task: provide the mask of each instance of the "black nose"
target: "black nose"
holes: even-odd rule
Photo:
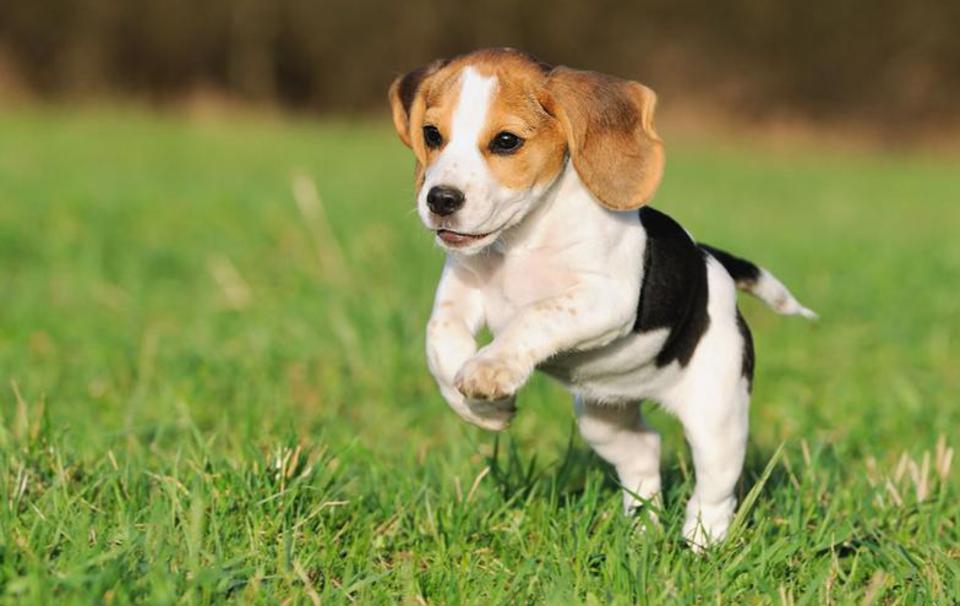
[[[455,212],[463,206],[465,199],[463,192],[453,187],[445,186],[434,186],[428,191],[427,198],[427,205],[432,212],[441,216],[446,216]]]

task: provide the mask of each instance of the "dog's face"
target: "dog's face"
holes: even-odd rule
[[[522,53],[507,49],[481,50],[448,62],[439,61],[398,78],[389,91],[394,120],[400,139],[412,149],[417,159],[416,176],[418,214],[443,247],[470,255],[495,242],[504,231],[522,221],[564,169],[568,155],[582,180],[600,204],[617,211],[640,207],[652,196],[662,173],[663,149],[651,123],[656,96],[642,85],[597,74],[547,66]]]

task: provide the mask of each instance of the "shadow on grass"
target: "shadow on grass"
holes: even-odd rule
[[[543,463],[535,453],[526,458],[522,448],[509,436],[503,439],[499,435],[495,438],[493,452],[487,459],[491,477],[504,501],[512,506],[521,507],[535,499],[541,499],[557,510],[591,501],[598,505],[621,491],[622,487],[613,468],[577,439],[577,428],[573,424],[569,433],[566,446],[556,459]],[[661,461],[663,509],[668,512],[674,509],[681,511],[693,488],[694,478],[688,450],[684,448],[682,454],[676,449],[667,451]],[[776,451],[750,444],[748,448],[745,464],[736,488],[738,503],[742,503],[760,479]],[[761,498],[791,483],[788,469],[780,463],[773,467],[762,489]],[[602,472],[599,480],[593,473]]]

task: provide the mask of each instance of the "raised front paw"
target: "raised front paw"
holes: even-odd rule
[[[515,398],[511,397],[506,399],[493,401],[489,400],[468,400],[465,404],[470,413],[465,419],[471,423],[485,430],[498,432],[506,430],[510,425],[516,413]]]
[[[530,371],[517,361],[506,358],[487,356],[480,354],[467,361],[457,374],[454,381],[456,388],[466,397],[473,400],[501,401],[512,397],[529,375]]]

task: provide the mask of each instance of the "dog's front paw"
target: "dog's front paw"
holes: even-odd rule
[[[466,419],[473,424],[485,430],[497,432],[507,430],[516,414],[515,398],[511,397],[504,400],[469,400],[465,402],[470,414]]]
[[[516,361],[506,358],[487,356],[480,354],[467,361],[457,374],[455,378],[455,387],[467,398],[473,400],[499,401],[511,398],[532,372]]]

